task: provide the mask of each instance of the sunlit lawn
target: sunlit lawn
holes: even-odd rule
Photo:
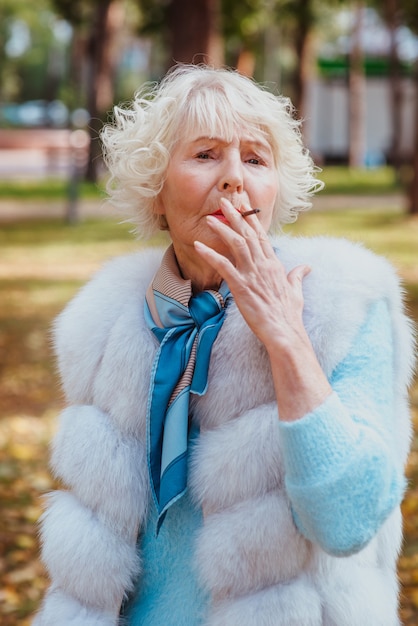
[[[351,194],[381,194],[392,193],[399,190],[399,186],[394,169],[390,167],[380,167],[372,169],[358,168],[352,168],[341,166],[328,166],[324,167],[319,176],[325,184],[325,193]],[[403,178],[408,177],[408,172],[405,168],[401,173]]]
[[[36,557],[38,548],[34,524],[40,513],[40,496],[53,486],[47,468],[47,443],[54,429],[54,418],[61,405],[61,396],[50,351],[49,330],[51,321],[80,286],[106,258],[138,249],[138,245],[129,233],[129,227],[106,220],[85,222],[76,227],[65,226],[61,221],[34,221],[0,225],[0,353],[0,493],[3,523],[0,533],[1,541],[0,567],[2,582],[0,586],[0,621],[3,626],[28,625],[28,616],[38,604],[46,583],[44,572]],[[363,241],[371,248],[389,257],[398,267],[407,287],[409,309],[418,321],[418,220],[406,219],[399,213],[354,211],[333,213],[312,213],[304,215],[297,224],[287,229],[296,234],[325,234],[343,236]],[[400,562],[400,576],[404,585],[402,611],[404,623],[409,626],[418,622],[418,442],[416,436],[408,472],[411,479],[409,492],[404,504],[406,536],[405,550]],[[418,389],[416,385],[412,393],[415,419],[418,425]]]

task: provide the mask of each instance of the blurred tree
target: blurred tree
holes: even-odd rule
[[[275,55],[279,42],[279,33],[282,28],[289,32],[288,41],[297,44],[296,57],[303,56],[302,64],[305,72],[307,55],[307,35],[314,23],[311,7],[318,0],[226,0],[202,0],[198,2],[191,0],[138,0],[142,13],[141,33],[161,36],[167,49],[168,67],[175,62],[207,62],[214,65],[220,65],[224,62],[245,74],[262,80],[266,77],[262,66],[266,61],[266,55]],[[295,90],[297,102],[302,87]],[[303,84],[303,81],[298,82],[299,72],[297,72],[296,84]],[[300,19],[302,12],[304,20]],[[280,74],[279,67],[276,74]]]
[[[74,58],[80,59],[80,53],[85,62],[86,74],[87,100],[86,104],[90,115],[89,129],[91,138],[89,159],[87,169],[86,178],[93,182],[97,181],[101,159],[101,150],[98,137],[103,117],[111,107],[114,101],[114,86],[118,55],[117,38],[123,23],[124,17],[125,5],[122,0],[52,0],[56,9],[73,27],[75,35],[73,41]],[[82,80],[81,74],[76,74],[72,71],[77,80]]]
[[[408,212],[411,214],[418,215],[418,59],[415,62],[415,70],[414,74],[415,80],[415,120],[414,149],[412,161],[412,170],[413,172],[412,179],[409,190],[409,203]],[[418,34],[418,4],[417,0],[399,0],[401,7],[404,21],[414,32]]]
[[[243,0],[239,3],[234,0],[222,0],[223,29],[226,51],[226,60],[229,65],[235,67],[242,73],[248,76],[256,75],[256,59],[262,57],[263,36],[275,20],[275,11],[279,0]]]
[[[221,66],[224,61],[223,41],[221,35],[221,16],[219,0],[172,0],[167,7],[167,23],[169,34],[168,38],[170,59],[168,63],[177,62],[193,63],[198,62],[206,62],[215,66]]]
[[[298,112],[299,117],[304,118],[307,113],[307,93],[308,81],[312,73],[312,49],[314,29],[317,23],[318,17],[318,6],[315,0],[281,0],[277,6],[277,18],[282,23],[282,27],[287,31],[287,40],[292,40],[296,57],[296,62],[294,71],[292,75],[291,92],[293,103]]]
[[[412,164],[412,169],[413,173],[409,191],[409,202],[408,213],[418,215],[418,78],[417,76],[415,81],[416,85],[416,92],[415,115],[415,123],[414,148]]]
[[[353,29],[351,35],[351,42],[349,76],[349,165],[352,167],[362,167],[364,164],[365,152],[365,91],[366,87],[365,82],[364,59],[361,40],[363,30],[364,4],[363,0],[356,0],[354,6],[354,12]]]
[[[408,26],[412,30],[416,33],[418,33],[418,5],[416,0],[399,0],[404,20]]]
[[[304,119],[308,113],[308,84],[314,70],[316,57],[315,46],[315,37],[317,30],[322,23],[322,19],[325,9],[341,6],[350,0],[276,0],[273,19],[280,24],[286,43],[294,48],[295,58],[294,70],[291,76],[290,89],[291,97],[299,116]]]
[[[57,19],[53,14],[49,0],[40,0],[35,6],[26,0],[1,0],[0,5],[0,101],[7,102],[40,99],[52,100],[58,97],[60,85],[60,75],[64,74],[63,65],[65,63],[63,47],[57,37]]]
[[[224,48],[221,31],[221,22],[222,18],[220,0],[138,0],[142,16],[140,30],[142,34],[158,35],[162,39],[166,52],[166,70],[176,62],[189,63],[206,63],[216,66],[222,65],[224,61]]]
[[[303,117],[306,113],[307,80],[312,73],[314,58],[312,45],[314,28],[318,23],[324,4],[331,6],[342,4],[344,0],[240,0],[202,0],[198,2],[194,0],[138,0],[142,13],[141,33],[162,36],[164,44],[167,48],[168,66],[176,62],[208,62],[219,66],[223,61],[223,54],[212,51],[222,49],[222,34],[225,48],[225,61],[243,73],[264,81],[266,73],[261,67],[257,68],[257,61],[268,62],[270,80],[280,76],[280,56],[277,52],[282,36],[287,46],[293,49],[295,62],[289,91],[299,115]],[[277,59],[277,71],[274,72],[271,56]],[[210,41],[215,41],[216,45],[210,45]]]
[[[384,0],[383,4],[380,8],[388,28],[390,37],[389,62],[389,72],[391,107],[392,130],[391,144],[389,150],[389,158],[395,169],[398,181],[400,176],[401,156],[402,114],[403,94],[401,76],[401,65],[398,52],[397,33],[399,27],[401,23],[400,0]]]
[[[279,46],[293,50],[295,62],[290,81],[290,95],[299,115],[303,117],[306,106],[306,82],[311,73],[312,59],[310,55],[313,29],[316,23],[316,0],[244,0],[238,3],[234,0],[222,0],[223,18],[228,62],[247,75],[254,75],[259,79],[264,78],[264,72],[259,71],[257,76],[257,60],[261,60],[269,66],[269,78],[275,78],[281,75]],[[276,72],[273,71],[273,62],[277,64]]]

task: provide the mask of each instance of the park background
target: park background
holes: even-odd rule
[[[49,444],[63,400],[53,358],[50,339],[51,322],[77,290],[107,258],[138,249],[129,224],[105,200],[106,171],[101,160],[98,133],[114,104],[128,101],[142,82],[158,80],[175,61],[229,65],[292,98],[296,116],[304,118],[303,135],[317,163],[323,168],[319,176],[326,184],[310,211],[286,228],[286,233],[335,235],[361,242],[393,262],[404,283],[407,311],[418,322],[418,3],[414,0],[351,1],[335,0],[63,0],[0,0],[0,569],[0,623],[4,626],[28,626],[47,586],[47,577],[38,557],[37,521],[42,511],[42,496],[55,486],[47,465]],[[407,472],[409,485],[403,507],[405,523],[405,543],[398,567],[401,586],[401,617],[405,626],[418,624],[418,435],[414,434]],[[416,378],[410,393],[414,425],[418,434],[418,384]],[[165,244],[163,233],[151,245]]]

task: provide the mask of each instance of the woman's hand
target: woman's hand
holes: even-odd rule
[[[221,208],[229,224],[225,224],[211,216],[207,217],[208,223],[229,248],[233,262],[202,243],[195,241],[195,248],[206,262],[214,268],[228,284],[237,306],[250,328],[265,346],[269,355],[281,419],[293,420],[301,417],[321,404],[331,392],[329,384],[317,360],[303,323],[302,315],[304,303],[302,285],[304,277],[311,271],[307,265],[298,266],[287,274],[282,264],[276,255],[267,235],[255,214],[244,217],[226,200],[221,200]],[[241,212],[250,211],[251,207],[243,206]]]
[[[244,217],[226,200],[221,200],[221,207],[229,225],[211,216],[207,217],[208,224],[230,249],[234,263],[200,242],[195,243],[196,249],[201,255],[222,277],[227,283],[238,307],[246,321],[256,336],[267,346],[271,340],[272,334],[278,340],[288,341],[292,334],[304,335],[304,329],[302,319],[303,303],[302,280],[311,271],[308,266],[302,265],[295,268],[287,275],[283,266],[277,257],[266,233],[255,214]],[[252,207],[242,206],[240,211],[245,212]]]

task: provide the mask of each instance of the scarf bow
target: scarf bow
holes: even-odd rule
[[[147,410],[147,451],[151,488],[158,512],[158,532],[169,507],[185,493],[187,482],[187,445],[189,429],[189,404],[190,394],[202,395],[206,392],[209,364],[212,347],[224,320],[225,307],[231,295],[225,282],[221,284],[219,291],[207,290],[192,296],[191,281],[183,279],[180,275],[173,247],[169,246],[164,256],[160,267],[147,291],[145,303],[145,320],[160,343],[152,368]]]

